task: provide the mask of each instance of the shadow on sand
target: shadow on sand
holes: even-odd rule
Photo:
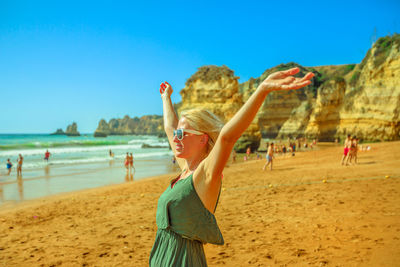
[[[369,161],[367,162],[362,162],[356,163],[359,165],[367,165],[376,164],[376,161]]]

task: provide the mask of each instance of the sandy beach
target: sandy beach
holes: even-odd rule
[[[359,165],[341,166],[342,147],[338,146],[275,159],[273,170],[262,171],[264,160],[253,160],[232,164],[225,169],[221,197],[216,213],[216,217],[225,240],[224,246],[204,245],[209,266],[400,266],[400,142],[373,143],[371,151],[358,153]],[[156,231],[155,217],[158,198],[175,174],[169,174],[133,182],[53,196],[0,207],[0,266],[146,266]]]

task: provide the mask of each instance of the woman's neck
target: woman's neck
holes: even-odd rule
[[[185,171],[188,172],[193,172],[200,164],[204,159],[207,156],[203,156],[201,157],[197,157],[194,159],[186,159],[186,164]]]

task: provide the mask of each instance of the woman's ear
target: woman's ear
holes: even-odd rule
[[[200,142],[200,143],[204,145],[208,143],[208,138],[210,137],[206,134],[204,134],[201,139]]]

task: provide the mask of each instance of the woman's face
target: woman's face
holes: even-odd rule
[[[194,158],[201,152],[204,146],[204,139],[206,139],[206,135],[198,135],[190,133],[185,132],[181,141],[175,135],[173,139],[175,146],[176,152],[175,150],[176,157],[187,159]],[[194,130],[183,116],[179,121],[177,129],[189,129]]]

